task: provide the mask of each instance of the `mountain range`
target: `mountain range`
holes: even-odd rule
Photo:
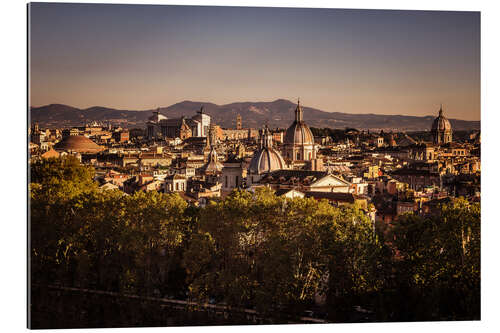
[[[287,100],[279,99],[271,102],[239,102],[223,105],[218,105],[213,103],[185,101],[166,107],[159,108],[159,112],[169,118],[191,117],[203,106],[204,112],[211,116],[214,122],[224,128],[235,128],[237,114],[241,115],[244,128],[258,128],[267,123],[269,127],[287,128],[293,121],[296,104]],[[37,122],[43,127],[60,127],[81,126],[89,121],[108,122],[125,127],[144,127],[148,119],[154,110],[120,110],[98,106],[82,109],[60,104],[51,104],[44,106],[30,108],[31,122]],[[310,107],[302,106],[304,113],[304,121],[311,127],[343,128],[400,130],[411,131],[429,130],[436,115],[422,116],[392,115],[364,114],[355,114],[336,112],[327,112]],[[480,130],[480,121],[470,121],[455,119],[449,119],[454,130]]]

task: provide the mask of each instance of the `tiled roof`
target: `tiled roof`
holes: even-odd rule
[[[285,194],[291,191],[293,191],[293,189],[279,189],[275,191],[275,195],[278,196],[284,195]],[[295,191],[302,193],[303,193],[303,192],[296,190]]]
[[[278,170],[268,174],[265,178],[271,178],[277,181],[283,178],[285,182],[292,178],[296,178],[298,180],[302,181],[308,178],[313,181],[320,179],[329,174],[323,171],[296,170]]]
[[[430,170],[419,170],[406,168],[402,168],[394,171],[390,174],[395,175],[399,175],[404,176],[408,175],[421,176],[433,176],[438,177],[439,175],[438,173],[429,171]]]
[[[354,203],[355,199],[355,196],[351,193],[345,193],[329,192],[309,191],[304,193],[306,197],[311,197],[317,199],[326,199],[332,201],[345,202],[350,203]]]

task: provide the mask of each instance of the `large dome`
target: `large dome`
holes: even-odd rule
[[[439,115],[438,116],[434,121],[432,125],[431,131],[448,131],[452,130],[450,122],[443,114],[442,107],[439,111]]]
[[[314,137],[308,125],[304,122],[302,118],[303,112],[299,102],[298,101],[297,106],[295,113],[295,120],[292,124],[287,130],[285,134],[284,141],[285,144],[295,145],[299,145],[314,144]]]
[[[285,134],[284,141],[285,144],[296,144],[300,145],[307,144],[314,144],[314,137],[310,129],[306,123],[302,122],[298,122],[294,121],[294,122],[287,130]]]
[[[272,147],[272,137],[267,126],[264,130],[261,135],[261,145],[260,149],[255,152],[250,162],[249,168],[249,172],[253,174],[260,174],[287,168],[284,160],[280,153]]]
[[[255,174],[260,174],[277,170],[285,169],[285,163],[283,158],[279,152],[272,148],[268,147],[269,148],[263,148],[255,152],[250,162],[249,172]]]
[[[78,135],[72,135],[74,136],[69,136],[64,139],[55,145],[53,149],[60,150],[71,151],[83,153],[93,153],[98,152],[103,150],[103,147],[98,145],[88,138],[84,136]]]

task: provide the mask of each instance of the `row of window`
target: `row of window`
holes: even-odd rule
[[[302,153],[298,152],[296,154],[296,160],[301,160],[301,154]],[[312,158],[312,152],[309,152],[308,155],[308,160],[311,160]],[[286,156],[288,157],[286,158],[291,158],[291,156],[292,156],[290,152],[287,152]]]
[[[173,187],[173,184],[168,184],[168,191],[173,191],[173,188],[175,188],[175,191],[185,191],[185,183],[183,182],[175,182]]]

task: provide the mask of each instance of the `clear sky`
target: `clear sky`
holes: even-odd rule
[[[30,11],[31,75],[31,106],[59,103],[84,108],[96,105],[122,109],[149,109],[173,104],[185,100],[209,102],[220,104],[242,101],[270,101],[280,98],[295,100],[299,95],[304,105],[328,111],[359,113],[419,115],[436,115],[441,102],[447,117],[479,121],[480,114],[480,12],[408,11],[222,7],[88,4],[64,4],[32,3]]]

